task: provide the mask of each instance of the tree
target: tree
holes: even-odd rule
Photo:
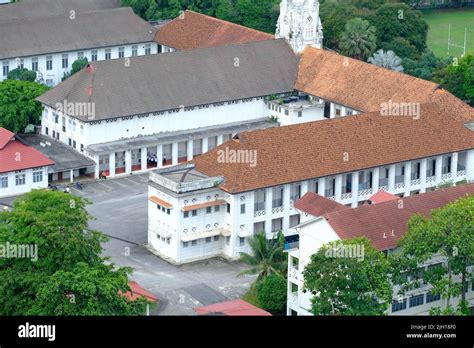
[[[415,60],[420,58],[420,55],[416,47],[411,44],[407,39],[398,37],[389,42],[382,42],[380,48],[386,51],[392,50],[398,56],[403,59],[404,58],[414,59]]]
[[[451,62],[451,58],[439,58],[434,55],[432,51],[428,50],[421,55],[420,60],[416,60],[408,58],[402,59],[402,64],[404,68],[404,72],[410,75],[421,78],[427,80],[433,80],[437,71],[447,68],[445,67]]]
[[[446,89],[461,99],[467,101],[472,105],[474,105],[474,55],[470,54],[458,60],[454,59],[453,63],[447,66],[443,69],[438,70],[434,77],[434,80],[440,83],[442,87]]]
[[[262,308],[269,311],[273,313],[281,313],[285,310],[287,302],[287,283],[286,279],[282,276],[278,274],[270,274],[261,282],[256,285],[256,289],[257,297],[258,301]]]
[[[242,252],[240,259],[241,261],[250,266],[247,270],[242,271],[239,275],[250,274],[258,274],[257,282],[262,281],[267,276],[271,274],[280,274],[282,275],[286,273],[287,263],[286,258],[283,252],[284,248],[284,238],[282,233],[280,231],[276,238],[271,239],[267,239],[264,231],[256,234],[248,240],[252,253],[250,254]]]
[[[48,87],[34,82],[14,80],[6,80],[0,83],[0,127],[3,127],[15,133],[23,131],[28,124],[39,124],[42,111],[42,105],[34,99],[43,94],[49,89]]]
[[[394,281],[400,284],[400,294],[404,295],[407,291],[417,288],[422,284],[432,286],[431,292],[435,295],[440,295],[445,301],[445,308],[434,308],[431,313],[448,315],[457,314],[466,314],[467,309],[464,289],[470,280],[474,280],[473,275],[469,273],[467,269],[474,260],[474,196],[469,196],[460,199],[441,208],[433,210],[430,219],[420,215],[413,216],[408,223],[408,231],[399,242],[400,252],[393,256],[393,272]],[[438,256],[444,257],[445,261],[425,268],[425,263]],[[452,297],[461,296],[460,306],[456,309],[451,303]]]
[[[341,35],[339,46],[343,54],[362,60],[364,60],[376,49],[376,43],[375,28],[369,25],[369,22],[360,18],[355,18],[348,21],[345,26],[345,30]]]
[[[428,25],[422,16],[421,12],[412,9],[405,4],[388,3],[379,7],[368,19],[371,24],[376,28],[377,34],[377,47],[383,47],[384,43],[388,43],[392,42],[398,38],[403,38],[407,40],[410,45],[414,46],[420,55],[426,48]]]
[[[74,62],[73,62],[71,71],[68,73],[64,73],[62,80],[63,81],[65,80],[79,71],[86,67],[88,63],[88,61],[86,57],[75,60]]]
[[[392,298],[392,286],[389,278],[390,264],[384,254],[375,249],[367,238],[359,237],[354,239],[331,242],[322,246],[316,253],[311,256],[311,261],[305,268],[303,273],[305,281],[304,286],[305,291],[309,291],[313,294],[311,311],[315,315],[384,315]],[[357,247],[362,253],[362,257],[353,257],[356,253]]]
[[[381,67],[387,68],[394,71],[403,72],[403,67],[401,64],[401,59],[392,51],[388,51],[386,52],[381,49],[373,54],[373,56],[368,58],[368,62]]]
[[[122,294],[129,290],[126,274],[131,273],[129,268],[116,268],[113,264],[105,265],[106,259],[101,257],[102,248],[101,244],[107,240],[102,233],[88,230],[88,223],[92,218],[85,208],[88,202],[80,198],[61,192],[35,190],[15,200],[12,211],[0,213],[0,245],[24,245],[33,249],[35,257],[23,258],[0,258],[0,315],[54,315],[58,314],[71,315],[87,314],[102,315],[111,314],[112,309],[116,315],[123,315],[144,313],[145,307],[141,302],[137,304],[124,301]]]
[[[355,9],[354,7],[350,7],[350,5],[335,4],[331,2],[326,2],[321,4],[320,11],[320,16],[324,33],[324,46],[333,49],[338,49],[338,46],[341,34],[343,33],[345,25],[353,16]]]
[[[7,79],[12,80],[17,80],[34,82],[36,80],[36,76],[37,76],[36,72],[29,70],[25,68],[17,68],[10,71],[7,76]]]

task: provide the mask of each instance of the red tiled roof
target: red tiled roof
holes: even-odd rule
[[[219,187],[229,193],[247,192],[257,189],[349,172],[459,151],[474,149],[474,132],[464,125],[468,119],[474,120],[474,109],[462,103],[458,105],[449,103],[443,104],[438,102],[421,105],[419,118],[404,116],[381,116],[379,112],[374,112],[292,125],[244,132],[239,134],[237,139],[230,140],[193,160],[196,170],[209,176],[224,176],[225,180]],[[258,161],[254,167],[246,163],[220,163],[217,156],[226,148],[235,151],[256,151]],[[449,96],[444,92],[439,92],[443,99]],[[349,161],[343,160],[345,153],[350,157]]]
[[[34,148],[26,145],[14,137],[15,134],[3,128],[0,128],[0,173],[2,173],[33,168],[53,165],[54,162]]]
[[[366,236],[378,250],[386,250],[396,247],[398,241],[407,231],[407,221],[415,214],[420,214],[429,217],[433,209],[439,208],[464,196],[469,196],[474,194],[474,184],[466,184],[407,197],[372,205],[364,205],[356,208],[337,211],[325,214],[324,217],[341,239],[350,239],[356,237]]]
[[[346,209],[350,209],[350,207],[344,205],[319,195],[313,192],[308,192],[300,199],[294,204],[295,208],[302,211],[314,216],[321,216],[324,214],[335,211]]]
[[[170,208],[174,207],[173,206],[172,204],[161,199],[155,196],[151,196],[150,195],[149,200],[159,205],[169,209]]]
[[[398,102],[426,103],[432,101],[433,94],[439,85],[435,83],[411,76],[403,73],[397,72],[355,59],[349,58],[339,54],[325,50],[309,47],[303,51],[301,56],[298,75],[295,85],[295,89],[347,106],[360,111],[373,111],[380,110],[381,103]]]
[[[243,43],[274,39],[273,35],[262,32],[229,22],[192,11],[186,10],[183,14],[177,17],[168,23],[159,28],[155,36],[155,40],[161,44],[180,50],[209,47],[224,45]]]
[[[194,311],[200,315],[211,314],[223,314],[229,316],[271,316],[270,313],[260,308],[254,306],[241,299],[236,299],[238,300],[229,301],[210,305],[201,307],[194,308]]]
[[[125,294],[126,297],[132,301],[134,301],[140,297],[144,297],[149,300],[153,302],[157,302],[157,297],[140,286],[137,282],[133,281],[130,281],[129,284],[131,291],[127,291]]]
[[[392,194],[383,190],[380,190],[377,192],[369,198],[369,201],[374,204],[376,204],[388,201],[399,199],[399,197]]]

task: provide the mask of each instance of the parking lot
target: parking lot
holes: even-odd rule
[[[85,183],[82,191],[71,187],[71,193],[89,199],[92,203],[88,208],[90,213],[97,219],[91,222],[90,227],[106,234],[112,238],[105,245],[104,255],[111,257],[113,262],[121,266],[129,266],[135,269],[131,278],[157,296],[160,304],[151,314],[179,315],[194,314],[192,308],[202,305],[206,305],[240,297],[245,293],[254,279],[253,276],[237,277],[238,273],[246,267],[242,264],[218,259],[178,266],[172,265],[152,254],[142,246],[147,243],[147,188],[148,174],[141,174],[114,179],[110,179]]]

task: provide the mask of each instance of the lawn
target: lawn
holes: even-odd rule
[[[439,57],[446,57],[448,54],[448,27],[451,23],[451,43],[461,46],[464,46],[464,36],[465,28],[467,28],[467,38],[466,53],[474,53],[474,8],[467,9],[428,10],[422,11],[423,15],[429,26],[427,46]],[[463,48],[450,46],[450,55],[454,57],[460,57],[463,52]]]

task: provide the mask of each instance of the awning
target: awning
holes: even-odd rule
[[[228,203],[224,200],[213,200],[215,201],[211,201],[203,203],[193,205],[189,205],[182,208],[182,211],[189,211],[214,206],[227,204]]]
[[[157,204],[166,208],[172,208],[173,206],[173,205],[155,196],[151,196],[150,195],[149,200]]]
[[[190,233],[184,234],[181,238],[182,241],[185,242],[204,238],[216,236],[218,235],[229,236],[231,232],[229,230],[222,228],[218,228],[214,229],[201,232],[195,233]]]
[[[241,230],[240,232],[239,230],[238,236],[242,238],[248,237],[253,235],[253,232],[246,230]]]

